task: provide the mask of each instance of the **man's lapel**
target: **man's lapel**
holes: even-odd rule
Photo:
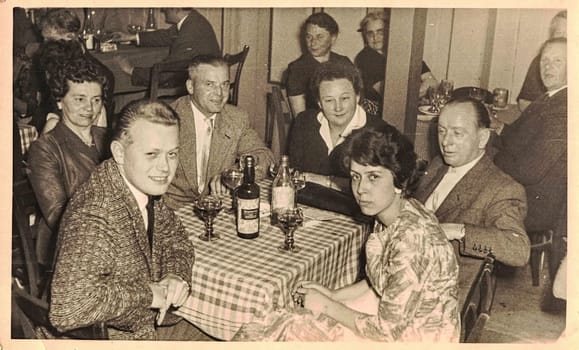
[[[180,149],[179,166],[181,166],[186,180],[189,184],[191,188],[197,188],[197,164],[196,135],[195,122],[193,112],[191,105],[190,98],[184,98],[179,103],[176,109],[181,121],[180,132]]]
[[[468,171],[465,175],[454,187],[442,203],[436,212],[436,216],[439,218],[445,218],[450,212],[458,207],[463,203],[472,203],[478,196],[481,188],[484,188],[484,184],[486,180],[486,174],[488,171],[490,159],[485,154],[473,168]]]
[[[435,157],[431,162],[427,169],[425,174],[420,181],[420,185],[413,196],[424,204],[428,198],[442,179],[447,171],[448,167],[449,166],[445,165],[440,157]]]
[[[212,136],[208,165],[208,169],[207,171],[209,175],[219,173],[223,167],[224,155],[230,154],[229,148],[233,146],[233,137],[232,133],[236,126],[231,124],[224,111],[216,114]]]

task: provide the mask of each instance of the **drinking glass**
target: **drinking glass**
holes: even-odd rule
[[[221,173],[221,180],[224,185],[231,191],[232,199],[232,205],[230,210],[233,212],[236,210],[236,189],[243,183],[244,175],[243,170],[241,166],[238,166],[227,169]]]
[[[442,104],[443,106],[451,99],[454,87],[453,81],[452,80],[448,80],[444,79],[446,80],[442,80],[439,86],[439,89],[442,95]]]
[[[295,193],[294,197],[295,201],[295,207],[298,207],[298,191],[304,188],[305,188],[306,183],[305,174],[299,171],[300,170],[295,170],[292,175],[292,182],[294,186]]]
[[[278,250],[282,252],[288,252],[295,253],[299,252],[301,248],[295,245],[294,234],[296,229],[303,221],[303,217],[302,210],[298,208],[294,207],[294,208],[284,210],[278,214],[278,224],[284,233],[285,239],[282,245],[278,247]]]
[[[199,198],[194,202],[194,208],[199,214],[203,220],[205,225],[205,232],[198,237],[204,241],[213,241],[219,239],[220,237],[218,234],[214,233],[213,227],[213,223],[214,219],[222,209],[222,201],[216,196],[211,195],[207,195]]]
[[[431,106],[428,111],[435,114],[439,114],[440,112],[441,103],[442,95],[438,87],[439,86],[432,86],[428,88],[428,93],[429,99]]]

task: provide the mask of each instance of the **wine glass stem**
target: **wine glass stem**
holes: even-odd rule
[[[294,228],[289,227],[287,232],[286,239],[286,246],[287,250],[291,250],[290,251],[294,249],[294,237],[293,232],[294,234]]]
[[[211,237],[213,233],[213,219],[214,218],[210,217],[206,220],[206,233],[209,240],[211,240]]]

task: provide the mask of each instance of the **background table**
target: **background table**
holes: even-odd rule
[[[278,252],[277,247],[285,241],[281,229],[270,225],[268,216],[261,219],[260,236],[253,240],[244,240],[237,237],[234,216],[226,211],[231,201],[225,201],[227,205],[215,220],[215,231],[221,235],[221,239],[213,242],[202,241],[198,237],[204,230],[203,221],[193,214],[192,204],[177,211],[195,247],[195,260],[193,268],[191,294],[184,305],[175,312],[218,339],[230,340],[244,323],[250,322],[254,317],[260,317],[275,309],[294,305],[290,295],[298,282],[304,280],[316,281],[330,288],[339,288],[355,282],[361,268],[360,255],[369,230],[349,217],[337,214],[333,220],[307,224],[297,229],[295,234],[296,244],[303,249],[297,253]],[[269,202],[268,196],[271,181],[261,182],[261,201]]]
[[[22,155],[26,155],[31,143],[39,137],[38,132],[34,126],[23,123],[18,123],[18,127],[19,131],[21,145]]]
[[[111,70],[115,78],[114,96],[115,102],[115,112],[119,112],[129,101],[145,97],[148,87],[142,86],[135,86],[131,84],[131,77],[120,69],[118,65],[114,62],[114,55],[120,55],[125,56],[133,66],[140,67],[150,67],[166,58],[169,52],[169,47],[138,47],[131,45],[123,45],[117,44],[119,50],[108,52],[91,52],[93,56],[101,62]]]

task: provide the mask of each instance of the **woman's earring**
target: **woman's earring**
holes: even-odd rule
[[[395,187],[394,190],[395,193],[397,194],[401,194],[402,192],[402,190],[400,189]]]

